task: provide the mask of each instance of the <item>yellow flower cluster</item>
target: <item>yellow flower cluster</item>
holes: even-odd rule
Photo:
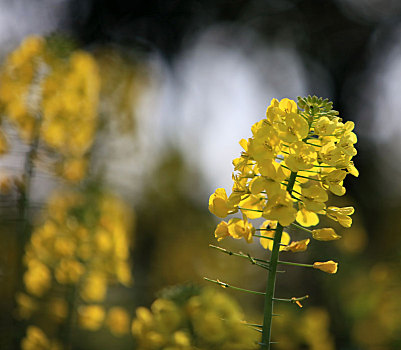
[[[69,52],[68,56],[59,54],[52,46],[52,41],[33,36],[27,38],[17,49],[8,56],[3,67],[0,72],[0,104],[9,120],[16,126],[22,138],[28,142],[37,137],[61,158],[56,166],[56,172],[67,180],[78,181],[84,177],[87,165],[85,155],[92,144],[97,124],[97,114],[100,86],[100,78],[96,62],[90,54],[80,50]],[[6,141],[0,132],[0,150],[6,148],[2,146]]]
[[[331,104],[326,100],[308,97],[296,102],[286,98],[280,101],[273,99],[266,113],[266,117],[252,126],[252,137],[247,140],[243,139],[239,142],[244,150],[239,158],[233,160],[234,169],[232,194],[228,197],[224,188],[218,188],[209,198],[209,210],[221,219],[240,210],[243,218],[220,223],[214,234],[220,240],[226,237],[243,238],[250,243],[256,230],[248,220],[262,217],[267,220],[261,230],[265,236],[269,236],[267,226],[273,223],[286,227],[296,222],[305,227],[316,226],[319,222],[319,215],[324,215],[345,227],[350,227],[352,222],[350,215],[355,211],[352,207],[339,208],[325,205],[329,198],[328,192],[341,196],[345,194],[343,182],[348,173],[358,177],[358,172],[351,160],[357,152],[354,145],[358,139],[353,132],[354,122],[343,122],[331,108]],[[332,240],[340,237],[331,229],[313,230],[312,238],[320,240]],[[284,234],[282,244],[288,244],[288,237]],[[262,242],[266,249],[269,244]]]
[[[43,83],[43,94],[42,105],[43,117],[41,129],[41,136],[48,146],[60,153],[64,158],[58,169],[62,176],[71,181],[79,180],[85,175],[86,162],[84,156],[92,144],[96,130],[97,120],[97,108],[99,96],[100,81],[96,63],[91,55],[82,51],[76,51],[71,54],[68,63],[58,60],[54,62],[52,72]]]
[[[143,307],[137,309],[135,318],[132,324],[132,332],[137,342],[137,350],[204,350],[208,349],[231,350],[238,350],[257,349],[258,333],[241,322],[242,314],[238,305],[229,297],[223,293],[208,289],[192,293],[182,293],[186,296],[179,298],[160,298],[153,303],[150,310]]]
[[[129,255],[129,239],[132,215],[127,207],[117,198],[108,194],[87,192],[67,192],[54,195],[49,202],[43,223],[34,229],[24,259],[27,269],[23,277],[27,292],[36,297],[42,297],[51,287],[54,278],[60,285],[79,284],[79,292],[82,299],[86,302],[99,302],[105,299],[108,283],[115,280],[126,285],[131,284],[131,277],[128,259]]]
[[[104,324],[108,327],[113,335],[119,337],[129,333],[130,319],[131,317],[125,309],[121,307],[113,307],[108,310],[107,315],[104,308],[100,305],[94,304],[89,305],[83,305],[78,308],[78,322],[81,328],[91,331],[98,331]]]
[[[44,39],[40,37],[32,36],[25,39],[19,47],[8,56],[0,72],[0,104],[5,113],[10,121],[16,125],[21,136],[25,140],[30,141],[32,137],[37,112],[39,108],[39,103],[37,96],[39,93],[39,80],[43,77],[45,68],[43,60],[46,44]]]
[[[28,326],[27,333],[21,344],[21,349],[24,350],[62,350],[62,345],[55,340],[50,340],[47,336],[39,327],[33,326]]]

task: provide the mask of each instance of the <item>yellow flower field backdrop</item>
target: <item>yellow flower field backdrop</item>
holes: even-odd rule
[[[275,303],[271,348],[279,350],[393,350],[401,346],[400,214],[401,200],[397,127],[398,105],[391,96],[397,70],[389,49],[387,65],[380,66],[381,74],[394,79],[375,79],[371,70],[342,78],[353,65],[341,66],[341,52],[351,62],[347,48],[326,56],[318,54],[336,45],[336,38],[296,42],[295,22],[305,27],[313,13],[352,19],[350,7],[311,9],[290,0],[286,6],[257,3],[235,10],[214,3],[222,10],[208,13],[182,4],[163,9],[167,22],[137,22],[130,18],[114,22],[119,34],[103,29],[112,22],[99,21],[95,31],[87,21],[86,36],[51,34],[42,30],[30,30],[1,48],[0,89],[0,310],[0,348],[32,350],[91,349],[186,350],[259,349],[267,276],[267,270],[277,226],[287,226],[279,243],[280,260],[294,263],[278,265],[275,296],[291,302]],[[322,108],[312,127],[300,113],[312,113],[306,100],[297,103],[297,96],[326,96],[335,103]],[[201,11],[198,19],[205,27],[186,28],[187,36],[180,38],[175,30]],[[282,28],[275,18],[290,17],[289,32],[268,37],[268,27]],[[286,190],[292,172],[299,175],[290,195]],[[323,74],[326,57],[334,57],[330,74]],[[208,16],[223,16],[212,25],[205,25]],[[300,51],[308,49],[315,56],[301,57]],[[131,21],[136,24],[126,33],[124,27]],[[89,36],[105,36],[96,42]],[[250,294],[240,290],[254,290],[260,294]],[[159,32],[160,42],[151,36]],[[372,60],[372,67],[384,61]]]

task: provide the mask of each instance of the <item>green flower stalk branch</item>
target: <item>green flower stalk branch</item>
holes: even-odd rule
[[[262,349],[266,345],[269,347],[271,337],[272,319],[274,299],[274,295],[276,279],[276,274],[278,262],[279,253],[281,238],[283,230],[283,226],[280,224],[278,224],[275,231],[273,244],[269,267],[270,267],[269,272],[266,289],[264,315],[262,331]],[[295,182],[296,176],[296,172],[291,172],[291,173],[286,190],[291,194]]]
[[[354,146],[358,139],[353,131],[354,123],[349,121],[344,124],[338,116],[338,112],[332,109],[332,103],[321,98],[309,96],[305,98],[299,98],[297,103],[286,98],[280,101],[273,99],[266,112],[266,117],[252,126],[252,138],[240,140],[243,151],[240,157],[233,160],[234,170],[233,176],[234,184],[231,193],[228,197],[224,188],[218,188],[209,198],[209,211],[221,218],[240,212],[243,216],[220,222],[214,232],[218,242],[226,238],[245,239],[247,243],[252,243],[254,237],[259,238],[261,246],[271,251],[269,260],[256,258],[244,253],[235,253],[220,247],[210,246],[224,253],[246,259],[253,264],[268,270],[266,292],[252,291],[234,286],[218,280],[205,279],[223,287],[265,296],[261,342],[257,344],[263,350],[269,350],[273,343],[271,333],[275,301],[289,301],[302,307],[300,302],[308,297],[286,299],[275,297],[275,285],[278,265],[312,268],[331,274],[337,273],[338,263],[331,260],[309,264],[304,264],[279,260],[280,252],[305,252],[311,240],[322,241],[330,241],[342,238],[331,228],[310,228],[319,224],[319,216],[326,216],[346,228],[351,226],[354,209],[350,207],[339,208],[325,205],[329,198],[328,192],[341,197],[346,192],[343,182],[347,174],[358,176],[359,174],[352,161],[357,152]],[[286,228],[291,226],[300,230],[309,236],[299,241],[292,241]],[[266,219],[260,228],[255,228],[249,220],[261,218]]]

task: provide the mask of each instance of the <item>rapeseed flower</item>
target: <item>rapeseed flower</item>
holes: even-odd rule
[[[86,175],[87,167],[86,157],[89,149],[93,143],[98,121],[97,111],[99,102],[100,86],[100,77],[97,64],[93,56],[85,51],[68,49],[61,53],[56,48],[53,40],[35,36],[29,36],[22,42],[20,46],[9,55],[0,69],[0,106],[6,117],[16,128],[21,138],[30,145],[34,139],[39,139],[45,148],[51,152],[55,162],[51,165],[54,173],[71,182],[78,182]],[[0,155],[7,150],[7,140],[0,130]]]
[[[241,310],[235,301],[225,294],[209,289],[200,289],[192,287],[175,287],[173,293],[167,291],[166,296],[158,299],[152,304],[151,309],[141,307],[136,310],[136,316],[132,323],[131,329],[139,350],[198,349],[249,350],[258,348],[257,342],[258,334],[253,330],[243,324]]]
[[[332,228],[307,229],[320,223],[319,215],[324,215],[338,222],[344,227],[351,227],[354,207],[337,208],[326,204],[329,199],[329,193],[340,196],[345,194],[344,180],[348,174],[359,176],[352,159],[357,153],[355,146],[357,139],[353,122],[343,123],[329,101],[308,96],[307,98],[298,98],[298,103],[289,99],[273,99],[267,109],[265,118],[255,123],[251,128],[252,137],[247,140],[241,139],[240,144],[244,151],[233,162],[234,167],[232,192],[228,197],[224,189],[218,189],[209,198],[209,210],[217,216],[222,218],[240,211],[244,219],[235,218],[228,221],[219,223],[215,231],[215,236],[219,242],[228,236],[237,239],[244,238],[250,244],[253,236],[260,238],[260,242],[264,248],[271,250],[270,261],[253,257],[248,254],[231,252],[219,247],[213,247],[226,253],[248,259],[252,264],[269,270],[268,282],[265,295],[265,313],[262,327],[262,349],[270,349],[271,331],[275,281],[278,264],[314,268],[332,274],[337,273],[338,263],[331,260],[312,264],[299,263],[279,260],[280,251],[295,252],[304,252],[312,239],[307,238],[292,242],[285,228],[290,226],[306,232],[314,239],[320,241],[331,241],[341,238]],[[195,326],[201,334],[207,334],[210,339],[221,340],[224,336],[225,328],[214,313],[203,315],[208,323]],[[224,287],[229,287],[257,294],[261,293],[233,286],[219,281],[209,280]],[[258,230],[248,220],[257,219],[261,217],[267,219]],[[275,300],[299,303],[307,297],[286,299],[279,298]],[[149,332],[147,339],[152,335],[161,344],[167,341],[162,335],[157,336]],[[233,344],[230,349],[241,349]]]
[[[244,151],[234,160],[233,187],[232,193],[228,196],[224,189],[219,188],[209,198],[209,210],[217,216],[223,218],[239,211],[250,220],[262,217],[269,220],[277,220],[281,226],[289,226],[296,221],[304,227],[316,226],[319,222],[319,215],[326,215],[346,227],[351,226],[352,220],[349,216],[354,210],[331,207],[326,208],[329,192],[339,196],[345,193],[344,181],[347,174],[358,176],[358,172],[351,159],[356,153],[354,146],[357,138],[353,131],[355,123],[349,122],[343,123],[337,112],[331,110],[331,104],[320,99],[308,97],[304,99],[299,99],[298,106],[296,102],[289,99],[273,99],[266,112],[266,117],[252,126],[252,137],[247,140],[243,139],[239,142]],[[233,235],[228,231],[229,224],[221,224],[214,233],[218,240]],[[251,242],[250,237],[246,241]]]
[[[71,191],[56,194],[51,197],[43,216],[43,222],[35,227],[25,253],[24,260],[27,267],[23,280],[27,294],[36,297],[42,297],[53,292],[60,290],[60,286],[76,288],[77,294],[82,298],[82,304],[87,303],[90,305],[81,305],[79,324],[88,329],[96,330],[102,324],[104,317],[98,306],[92,303],[99,303],[105,300],[109,284],[118,283],[129,285],[132,281],[129,265],[129,255],[131,220],[131,213],[124,203],[119,199],[107,193],[87,188],[81,192]],[[51,299],[52,307],[48,309],[50,316],[62,323],[66,318],[66,310],[69,306]],[[19,300],[21,317],[29,316],[38,310],[29,304],[28,298],[20,295]]]

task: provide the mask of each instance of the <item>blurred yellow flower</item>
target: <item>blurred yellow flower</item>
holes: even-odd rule
[[[48,308],[49,314],[54,318],[55,318],[57,322],[61,322],[65,320],[67,316],[68,312],[68,306],[67,302],[63,299],[59,298],[53,298],[49,301]]]
[[[45,265],[39,261],[33,259],[28,262],[28,269],[24,274],[23,278],[27,291],[36,296],[42,296],[50,288],[51,284],[51,274],[49,268]]]
[[[107,281],[106,277],[104,273],[94,271],[96,272],[89,273],[84,282],[80,292],[81,297],[86,301],[91,302],[99,302],[104,300],[106,295],[107,289]]]
[[[105,317],[105,311],[103,307],[99,305],[89,305],[85,306],[80,306],[78,309],[78,322],[81,328],[86,329],[91,331],[95,331],[101,328],[103,324]]]
[[[17,316],[23,319],[27,319],[31,317],[33,313],[37,310],[39,306],[37,302],[31,297],[28,295],[24,293],[19,292],[16,296],[17,308]]]
[[[137,350],[166,350],[175,349],[180,350],[203,349],[246,350],[257,349],[258,333],[243,324],[241,320],[242,314],[237,304],[230,297],[223,293],[208,289],[200,290],[185,286],[176,288],[173,295],[173,300],[161,298],[156,300],[152,305],[151,312],[147,309],[142,307],[137,309],[135,318],[132,324],[132,332],[137,342]]]
[[[108,312],[106,320],[106,324],[112,333],[116,336],[121,336],[128,333],[129,332],[130,324],[130,317],[127,311],[121,307],[112,307]]]
[[[39,328],[35,326],[29,326],[27,329],[27,333],[25,338],[22,341],[21,346],[22,350],[50,350],[51,348],[51,343],[50,341],[44,332]]]

